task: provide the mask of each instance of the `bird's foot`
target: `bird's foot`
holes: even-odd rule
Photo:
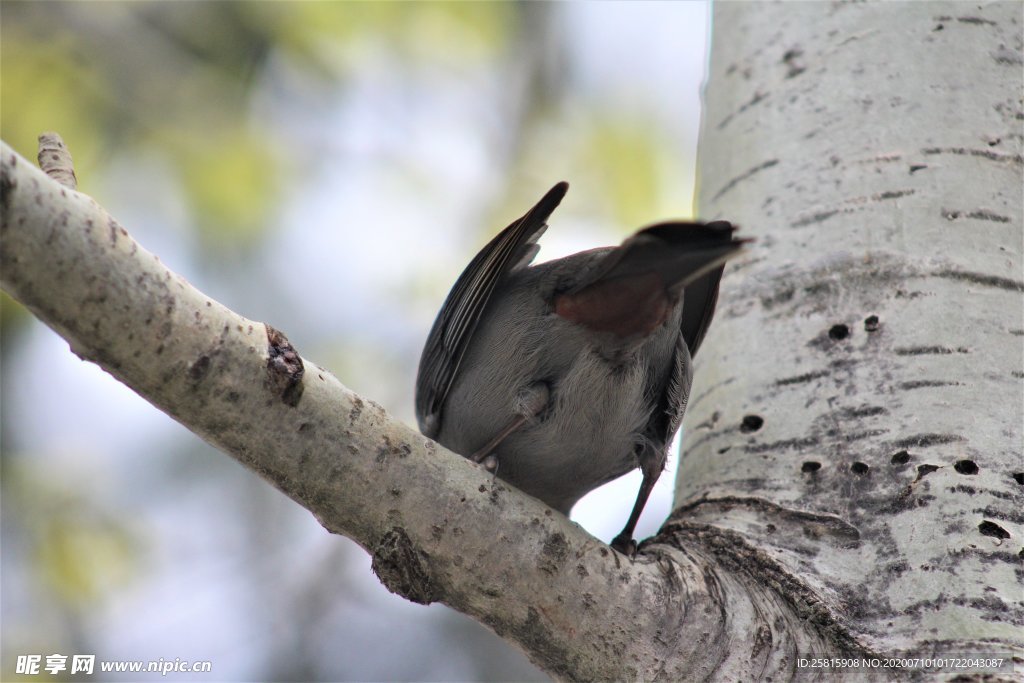
[[[624,534],[620,534],[611,541],[611,547],[616,551],[630,558],[635,557],[638,545],[631,535]]]

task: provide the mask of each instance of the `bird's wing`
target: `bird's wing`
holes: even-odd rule
[[[443,406],[480,318],[498,283],[505,274],[514,268],[524,267],[530,263],[540,248],[535,243],[547,226],[546,221],[565,195],[569,184],[562,182],[557,184],[529,211],[502,231],[477,254],[457,280],[442,307],[427,339],[419,366],[416,384],[416,415],[423,435],[433,438],[439,433]]]

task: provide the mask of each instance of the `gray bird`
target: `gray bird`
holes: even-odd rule
[[[639,466],[644,477],[632,511],[611,547],[628,555],[636,552],[632,532],[666,461],[668,448],[683,416],[692,382],[692,362],[712,318],[725,261],[739,252],[746,240],[733,239],[733,226],[724,220],[706,223],[665,222],[641,230],[617,247],[598,248],[530,267],[547,220],[569,189],[565,182],[555,185],[532,209],[501,232],[480,251],[457,280],[440,311],[425,344],[416,381],[416,414],[422,434],[485,466],[501,478],[566,515],[583,495]]]

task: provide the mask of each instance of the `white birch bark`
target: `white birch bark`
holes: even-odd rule
[[[719,309],[698,365],[675,498],[687,523],[729,529],[767,555],[817,599],[857,641],[881,653],[1021,653],[1024,640],[1022,577],[1024,530],[1022,319],[1022,5],[1018,3],[721,3],[715,5],[711,63],[700,154],[702,217],[731,219],[758,239],[747,262],[728,271]]]

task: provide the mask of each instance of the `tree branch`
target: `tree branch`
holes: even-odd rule
[[[3,288],[65,339],[78,357],[95,363],[183,425],[250,468],[316,516],[329,531],[350,537],[372,554],[374,570],[389,589],[419,603],[442,602],[477,619],[525,649],[533,661],[558,677],[581,679],[649,678],[666,653],[643,635],[683,611],[675,601],[716,602],[698,566],[687,559],[670,571],[650,556],[630,562],[562,516],[388,416],[380,406],[349,391],[326,370],[299,356],[279,331],[238,315],[200,292],[136,243],[124,228],[92,199],[59,184],[3,144],[0,195]],[[686,647],[693,661],[704,657],[696,637]],[[700,618],[692,623],[701,631],[706,625]]]

